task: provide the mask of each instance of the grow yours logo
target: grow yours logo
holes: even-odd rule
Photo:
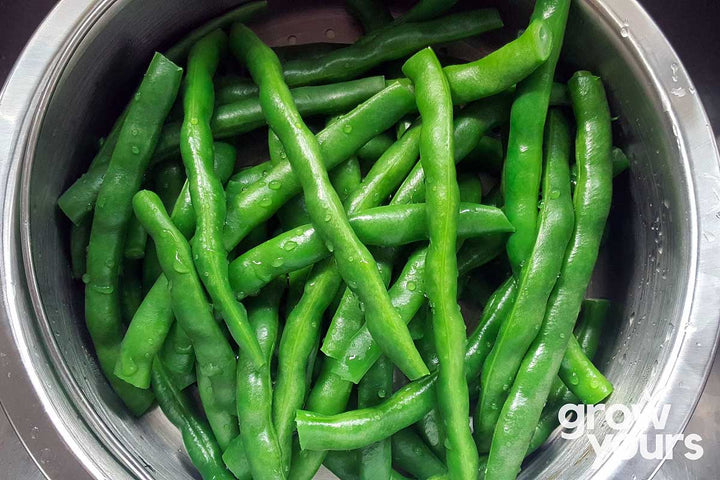
[[[640,405],[630,405],[616,404],[582,405],[566,404],[559,410],[558,417],[563,429],[561,436],[566,439],[573,440],[586,436],[594,450],[596,463],[609,452],[621,455],[623,459],[629,459],[638,455],[646,459],[672,459],[677,445],[683,445],[684,449],[678,447],[677,455],[684,450],[683,456],[689,460],[696,460],[702,457],[704,452],[700,443],[702,439],[698,434],[682,434],[662,433],[666,425],[671,407],[666,403],[658,409],[649,409],[652,413],[643,413]],[[651,425],[656,433],[643,434],[638,437],[628,435],[630,429],[638,422]],[[600,436],[596,434],[596,414],[605,411],[604,421],[611,431]]]

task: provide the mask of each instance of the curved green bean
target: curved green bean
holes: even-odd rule
[[[443,69],[448,80],[454,103],[459,104],[466,103],[504,90],[521,81],[546,62],[551,54],[551,49],[554,41],[553,32],[547,23],[541,19],[533,20],[520,37],[486,56],[471,63],[448,66]],[[501,71],[503,75],[496,75]]]
[[[457,301],[457,279],[456,238],[458,229],[459,191],[456,178],[453,136],[453,108],[448,82],[432,49],[427,48],[414,55],[403,66],[403,72],[415,83],[417,104],[423,122],[420,145],[421,162],[426,178],[426,206],[429,242],[426,259],[426,290],[431,311],[435,348],[439,357],[437,400],[439,412],[446,427],[448,472],[455,478],[473,479],[477,474],[478,456],[469,425],[469,393],[464,371],[464,352],[456,347],[466,342],[465,324]]]
[[[287,62],[283,65],[283,73],[287,84],[292,86],[333,82],[355,77],[384,62],[401,58],[414,53],[419,49],[431,45],[453,41],[477,35],[504,26],[496,9],[482,9],[473,11],[464,12],[420,23],[404,24],[382,29],[349,46],[312,59],[300,59]]]
[[[193,264],[193,257],[188,242],[180,231],[174,226],[156,194],[148,191],[139,191],[133,199],[135,213],[156,244],[160,262],[169,284],[173,311],[180,326],[192,341],[198,366],[197,371],[198,386],[202,403],[213,431],[222,449],[238,434],[235,404],[236,366],[235,355],[218,324],[213,317],[198,275]]]
[[[269,123],[284,145],[289,161],[303,188],[308,211],[320,234],[334,255],[339,270],[348,286],[355,291],[365,306],[370,327],[378,337],[385,353],[412,379],[426,375],[428,371],[413,344],[412,339],[405,325],[393,309],[374,260],[367,249],[358,239],[348,221],[343,207],[328,178],[318,141],[306,127],[293,103],[289,91],[282,77],[281,67],[275,54],[266,46],[244,25],[235,25],[231,35],[231,45],[237,56],[246,63],[253,79],[259,84],[264,113]]]
[[[537,0],[530,21],[544,21],[551,34],[552,49],[549,58],[538,68],[517,86],[516,97],[511,110],[510,129],[503,179],[505,202],[505,210],[516,231],[508,240],[507,251],[513,270],[518,274],[523,264],[529,256],[536,238],[538,210],[537,205],[542,172],[543,134],[555,69],[563,42],[566,23],[571,0]]]
[[[236,398],[238,419],[241,426],[240,437],[253,479],[285,479],[285,470],[283,465],[281,447],[272,417],[272,381],[270,367],[278,332],[279,316],[278,309],[282,290],[277,282],[267,287],[248,307],[249,321],[253,328],[263,353],[265,362],[263,366],[258,368],[243,352],[239,353],[237,373],[237,393]]]
[[[403,82],[394,82],[376,95],[347,114],[330,124],[316,136],[326,168],[330,170],[349,158],[365,143],[391,126],[406,113],[414,109],[414,95],[408,84]],[[301,188],[297,178],[288,162],[283,162],[267,170],[264,182],[256,182],[229,202],[225,231],[225,247],[231,249],[253,228],[271,217],[281,206],[300,192]]]
[[[358,408],[370,407],[376,405],[391,394],[393,386],[393,374],[394,366],[385,358],[381,356],[358,385]],[[394,457],[391,453],[394,449],[388,438],[362,448],[359,453],[360,466],[359,473],[360,480],[372,480],[391,477],[392,465]]]
[[[426,480],[437,475],[442,475],[447,474],[447,469],[443,462],[438,458],[434,454],[417,434],[412,429],[404,429],[392,435],[391,439],[392,445],[392,460],[393,464],[414,477],[420,480]]]
[[[179,88],[182,70],[160,55],[156,53],[130,106],[121,130],[99,193],[92,226],[87,255],[87,284],[85,294],[85,311],[86,321],[102,370],[115,390],[132,412],[139,415],[149,407],[152,401],[152,395],[116,378],[113,373],[119,352],[123,329],[119,302],[119,271],[122,258],[124,237],[129,219],[132,214],[132,196],[139,187],[158,138],[160,127],[171,107]]]
[[[189,398],[175,385],[171,376],[160,360],[156,359],[153,364],[152,387],[161,409],[171,422],[181,431],[184,444],[193,464],[198,470],[204,480],[230,480],[234,478],[224,465],[221,456],[222,452],[207,423],[193,411]]]
[[[184,101],[185,115],[181,131],[181,153],[187,172],[193,207],[197,220],[197,231],[191,242],[195,263],[198,273],[216,308],[220,312],[234,339],[256,366],[261,366],[264,362],[261,350],[247,320],[247,311],[235,298],[229,283],[228,274],[227,253],[222,242],[222,232],[226,211],[226,203],[222,184],[213,171],[213,146],[210,125],[214,102],[214,92],[212,79],[227,41],[226,35],[220,29],[204,37],[193,46],[188,57],[188,70],[185,82]]]

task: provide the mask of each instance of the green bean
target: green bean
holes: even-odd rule
[[[282,145],[282,144],[277,136],[272,129],[268,128],[268,147],[270,160],[270,164],[275,165],[287,159]]]
[[[403,14],[397,21],[400,22],[418,22],[436,18],[452,8],[457,2],[457,0],[419,0],[411,9]]]
[[[431,311],[435,348],[439,357],[437,400],[439,411],[446,428],[448,442],[447,469],[453,477],[469,479],[476,477],[478,458],[468,421],[469,413],[468,387],[464,371],[463,351],[456,346],[466,343],[465,325],[457,301],[457,261],[456,257],[459,203],[459,190],[456,178],[453,136],[453,108],[448,82],[432,49],[427,48],[414,55],[403,66],[403,72],[415,83],[417,104],[423,123],[420,145],[421,164],[426,175],[426,209],[429,243],[426,259],[425,285]]]
[[[246,167],[235,174],[230,178],[225,189],[228,205],[231,203],[233,198],[245,191],[252,185],[257,182],[262,178],[267,175],[268,170],[271,166],[268,161],[251,167]]]
[[[384,2],[377,0],[345,0],[345,6],[352,16],[355,17],[362,27],[366,34],[379,29],[391,23],[393,18]]]
[[[123,324],[128,325],[131,321],[141,303],[143,298],[140,262],[136,260],[126,259],[123,262],[122,272],[120,274],[120,279],[121,311]]]
[[[395,143],[395,139],[385,132],[375,137],[369,141],[357,151],[357,155],[360,160],[369,164],[373,164]]]
[[[551,106],[570,106],[571,102],[569,96],[566,85],[558,82],[554,82],[551,88],[550,97],[549,101]]]
[[[548,23],[539,19],[534,19],[520,37],[481,59],[469,63],[449,66],[443,69],[450,85],[454,103],[458,104],[465,103],[487,96],[504,90],[521,81],[530,75],[546,62],[551,54],[551,48],[555,43],[554,32]],[[497,71],[502,71],[502,76],[497,75]],[[562,43],[562,35],[559,42]]]
[[[538,68],[517,86],[516,97],[511,110],[510,129],[503,179],[506,212],[517,231],[508,239],[507,251],[513,270],[518,274],[523,264],[529,256],[536,238],[538,211],[537,207],[542,169],[542,141],[553,77],[563,41],[570,0],[537,0],[530,21],[544,21],[550,33],[552,47],[548,60]]]
[[[204,480],[230,480],[234,478],[227,470],[223,464],[221,456],[222,452],[207,423],[193,411],[189,398],[174,384],[171,376],[160,359],[155,359],[153,366],[152,384],[154,393],[163,412],[174,425],[181,431],[184,445],[194,465],[198,470]]]
[[[225,448],[238,433],[235,405],[235,374],[236,368],[235,355],[218,324],[213,317],[195,268],[189,244],[183,235],[172,223],[157,195],[148,191],[140,191],[134,196],[133,203],[135,213],[156,244],[160,262],[169,285],[173,310],[181,327],[192,341],[198,366],[197,371],[198,386],[202,403],[213,431],[221,448]]]
[[[504,26],[497,11],[493,9],[482,9],[447,16],[439,19],[420,23],[406,24],[381,29],[350,46],[334,51],[314,59],[302,59],[286,62],[283,66],[283,74],[288,85],[292,86],[333,82],[355,77],[384,62],[401,58],[411,54],[426,46],[458,40],[480,34]]]
[[[175,161],[169,161],[156,166],[153,178],[154,189],[162,201],[165,208],[169,211],[173,208],[179,196],[186,179],[184,166],[180,163]],[[152,240],[148,240],[145,248],[143,266],[143,285],[148,290],[162,272]]]
[[[195,367],[195,358],[194,351],[191,340],[180,326],[178,322],[173,322],[169,332],[157,356],[164,364],[174,386],[181,390],[196,382]],[[171,302],[164,309],[171,309]],[[165,297],[169,299],[169,293]]]
[[[167,280],[163,274],[148,277],[151,272],[146,261],[144,268],[144,283],[151,286],[132,319],[121,344],[118,364],[122,362],[134,364],[137,368],[134,372],[126,374],[116,365],[116,375],[128,382],[141,388],[147,388],[153,357],[163,348],[162,358],[169,373],[175,380],[178,387],[183,389],[194,377],[193,367],[194,359],[191,343],[182,330],[170,330],[174,320]],[[195,230],[195,217],[188,184],[186,180],[177,198],[170,217],[173,223],[188,240]],[[235,161],[235,148],[227,144],[216,142],[214,165],[216,174],[223,183],[229,176]],[[166,336],[173,331],[169,344],[165,348]],[[157,253],[152,254],[157,260]]]
[[[265,12],[267,8],[267,2],[263,0],[261,1],[255,1],[243,4],[218,17],[211,19],[192,31],[166,51],[166,57],[175,62],[182,62],[185,60],[193,46],[202,38],[216,30],[225,28],[236,22],[246,22]]]
[[[585,299],[583,303],[581,313],[575,333],[575,337],[583,354],[589,358],[594,357],[598,347],[602,329],[611,303],[606,300],[596,299]],[[558,412],[560,407],[568,403],[575,403],[580,400],[567,388],[560,378],[555,378],[549,396],[529,445],[528,453],[533,452],[542,445],[552,432],[559,425]]]
[[[404,429],[392,435],[392,458],[393,464],[414,477],[420,480],[425,480],[438,475],[442,475],[447,473],[447,468],[440,459],[435,456],[435,455],[415,432],[410,429]]]
[[[99,193],[92,226],[87,258],[87,285],[85,295],[85,307],[86,321],[102,369],[114,389],[133,413],[139,415],[149,407],[152,401],[152,395],[115,378],[113,372],[118,355],[123,330],[119,305],[119,271],[124,247],[123,243],[128,221],[132,213],[132,196],[139,186],[158,137],[161,125],[171,106],[178,91],[182,70],[160,55],[156,54],[130,106],[121,130]]]
[[[253,79],[258,83],[264,112],[269,124],[282,141],[291,164],[303,187],[308,211],[321,236],[332,250],[339,270],[348,286],[353,289],[365,305],[370,327],[381,340],[384,352],[412,379],[425,376],[428,372],[414,346],[407,328],[393,309],[374,260],[367,249],[358,239],[351,227],[336,192],[332,188],[327,175],[318,141],[306,127],[293,103],[289,90],[282,77],[281,67],[274,53],[266,46],[245,26],[237,23],[232,30],[231,44],[235,52],[247,65]]]
[[[333,451],[328,453],[325,459],[324,464],[329,470],[341,480],[359,480],[359,463],[358,452],[354,451]]]
[[[551,111],[545,137],[545,152],[546,164],[543,182],[543,202],[537,232],[537,239],[530,255],[520,273],[517,297],[511,313],[499,332],[497,339],[483,367],[482,387],[476,415],[475,436],[481,452],[488,452],[493,434],[502,428],[496,428],[497,421],[525,353],[532,343],[541,327],[549,297],[557,280],[574,223],[572,204],[569,186],[569,127],[559,112]]]
[[[345,113],[381,90],[385,87],[384,77],[376,76],[321,86],[296,88],[291,91],[293,99],[298,109],[303,116],[318,115],[331,115]],[[222,138],[239,134],[259,127],[265,124],[259,97],[254,97],[227,105],[219,106],[212,123],[214,135],[218,138]]]
[[[321,148],[321,152],[326,168],[330,170],[349,158],[363,145],[369,140],[393,125],[395,121],[414,107],[414,95],[406,82],[395,82],[348,114],[330,124],[316,136]],[[225,246],[229,249],[235,246],[253,228],[268,219],[286,202],[300,192],[301,187],[289,163],[283,162],[268,170],[264,182],[256,182],[229,202],[225,232]]]
[[[122,129],[127,113],[127,108],[118,118],[91,163],[87,172],[74,182],[58,199],[57,203],[59,207],[71,221],[74,225],[80,225],[93,211],[102,183]]]
[[[613,390],[612,384],[604,377],[583,352],[578,342],[571,337],[568,342],[559,372],[560,377],[570,390],[574,394],[585,404],[595,404],[600,402],[609,396]]]
[[[133,215],[128,224],[124,252],[124,257],[127,259],[136,260],[144,258],[147,241],[147,234],[138,221]]]
[[[578,167],[578,183],[573,197],[576,217],[575,227],[557,283],[549,300],[544,322],[535,340],[525,356],[501,413],[502,429],[496,429],[488,462],[488,471],[500,478],[509,478],[517,473],[566,350],[588,284],[597,258],[600,242],[609,212],[612,195],[611,128],[610,114],[602,82],[589,72],[581,71],[572,76],[568,86],[578,127],[576,138],[576,163]],[[603,389],[591,384],[578,392],[598,394],[590,396],[593,402],[599,401],[611,393],[612,387],[607,381]]]
[[[90,237],[90,232],[92,224],[92,217],[86,217],[78,224],[72,224],[70,234],[70,254],[72,278],[81,280],[86,271],[87,249]]]
[[[391,394],[393,385],[393,365],[385,357],[380,357],[358,385],[358,407],[361,408],[374,406],[381,402],[384,398]],[[392,470],[392,463],[394,456],[390,453],[394,450],[388,438],[362,448],[359,453],[360,465],[360,480],[373,480],[383,478],[389,478]]]
[[[509,99],[507,95],[500,94],[469,105],[455,118],[455,132],[453,141],[455,146],[455,163],[461,161],[477,146],[480,139],[486,132],[507,120],[508,114]],[[418,162],[399,188],[392,201],[393,204],[423,203],[425,199],[425,176],[421,162]]]
[[[114,370],[117,377],[139,388],[146,389],[150,387],[152,367],[155,355],[160,349],[171,327],[173,318],[171,301],[168,282],[163,274],[154,284],[148,294],[158,300],[153,302],[142,302],[133,316],[128,329],[121,344],[119,357]]]
[[[385,85],[384,77],[369,77],[361,79],[327,85],[297,88],[292,90],[292,96],[300,113],[305,116],[344,113],[383,89]],[[251,131],[265,125],[259,97],[254,96],[229,104],[219,105],[211,119],[210,123],[214,137],[220,139],[227,138]],[[156,159],[165,159],[177,153],[180,140],[180,125],[172,122],[164,127],[156,152]]]
[[[439,460],[444,460],[446,453],[446,449],[444,443],[446,437],[445,430],[439,415],[437,409],[433,409],[420,419],[414,426],[417,433],[422,439],[428,447]]]
[[[230,264],[230,283],[240,299],[254,294],[271,280],[280,276],[313,264],[329,256],[330,252],[312,225],[304,225],[273,238],[246,252]],[[386,247],[400,246],[423,240],[428,238],[427,217],[425,213],[425,204],[411,204],[407,205],[392,205],[368,209],[348,217],[350,224],[360,240],[367,245]],[[492,236],[499,233],[511,232],[512,228],[500,209],[480,204],[461,204],[459,211],[460,228],[457,233],[459,238],[471,238],[479,236]]]
[[[264,290],[256,300],[249,305],[249,321],[254,329],[264,356],[265,364],[258,369],[244,353],[239,354],[237,376],[237,405],[238,419],[242,427],[240,437],[254,479],[285,479],[285,472],[283,466],[281,448],[276,430],[272,420],[272,383],[270,365],[277,336],[279,319],[278,306],[282,292],[280,283],[275,283]]]
[[[247,320],[246,310],[235,298],[228,280],[227,253],[223,245],[221,236],[226,212],[226,204],[222,184],[213,171],[213,146],[210,125],[214,102],[214,93],[212,79],[227,41],[226,35],[219,30],[202,38],[190,49],[184,95],[184,107],[185,115],[181,131],[181,154],[188,174],[189,188],[197,221],[197,231],[191,242],[195,263],[198,273],[216,308],[220,312],[234,339],[241,348],[258,367],[263,364],[263,355]]]

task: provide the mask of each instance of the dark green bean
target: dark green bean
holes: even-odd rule
[[[181,431],[184,445],[194,465],[198,470],[204,480],[230,480],[234,478],[224,465],[221,456],[222,452],[207,423],[192,410],[190,399],[174,384],[172,376],[168,373],[161,360],[156,359],[153,365],[152,386],[159,405],[170,421]]]
[[[397,21],[400,22],[418,22],[436,18],[452,8],[457,2],[457,0],[419,0],[413,7],[402,15]]]
[[[345,0],[345,6],[352,16],[356,18],[363,28],[366,34],[379,29],[389,24],[393,21],[393,17],[385,4],[380,0]]]
[[[120,132],[99,193],[92,226],[87,258],[87,285],[85,295],[85,307],[86,321],[102,369],[115,390],[134,414],[141,414],[150,406],[152,399],[150,392],[138,389],[114,377],[113,373],[119,352],[123,329],[119,304],[119,273],[124,245],[124,237],[129,219],[132,214],[132,196],[139,187],[158,138],[160,128],[177,94],[182,73],[181,69],[160,55],[156,54],[131,104]]]
[[[123,266],[120,275],[120,282],[121,308],[123,324],[128,325],[131,321],[140,305],[143,299],[141,272],[141,264],[138,260],[124,259]]]
[[[412,429],[404,429],[392,435],[392,459],[393,465],[410,474],[415,478],[422,480],[426,480],[437,475],[442,475],[447,474],[447,468],[439,458],[434,454],[417,434]]]
[[[395,139],[386,132],[385,132],[370,140],[357,151],[357,155],[360,161],[373,165],[395,142]]]
[[[421,23],[405,24],[382,29],[362,39],[354,44],[314,59],[303,59],[286,62],[283,66],[283,74],[288,85],[292,86],[333,82],[355,77],[384,62],[401,58],[427,46],[466,38],[502,27],[502,22],[497,11],[492,8],[459,13]]]
[[[542,170],[542,155],[543,135],[553,78],[563,41],[570,0],[537,0],[530,21],[544,21],[550,32],[552,46],[549,58],[527,78],[518,84],[516,97],[511,110],[510,129],[503,179],[505,202],[505,210],[517,231],[509,238],[507,249],[509,258],[514,271],[518,274],[523,263],[527,260],[536,238],[538,210],[537,206]]]
[[[127,114],[127,109],[118,117],[109,134],[105,139],[96,155],[93,159],[87,172],[74,182],[58,199],[58,206],[75,225],[79,225],[93,210],[107,170]]]
[[[136,260],[144,258],[147,241],[147,234],[136,217],[132,216],[128,224],[124,252],[124,257],[127,259]]]

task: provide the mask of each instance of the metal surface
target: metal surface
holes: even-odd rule
[[[63,0],[36,34],[17,65],[0,98],[0,184],[7,185],[2,197],[0,291],[5,316],[0,327],[0,398],[25,445],[45,474],[52,478],[190,478],[192,469],[182,451],[178,433],[156,412],[137,422],[126,415],[96,368],[82,323],[81,291],[69,280],[65,249],[66,223],[54,206],[55,198],[84,168],[93,151],[93,139],[104,133],[156,45],[162,45],[191,24],[236,2],[89,1]],[[717,332],[720,301],[717,297],[720,238],[720,174],[714,140],[701,106],[680,63],[659,31],[635,3],[624,0],[576,2],[568,35],[566,61],[601,73],[607,85],[614,112],[620,116],[617,131],[632,159],[630,199],[622,199],[613,212],[611,240],[592,289],[611,295],[624,305],[615,336],[607,338],[602,353],[602,367],[618,387],[610,402],[639,403],[648,411],[670,402],[669,433],[681,431],[695,404],[712,357]],[[592,456],[586,441],[552,441],[527,467],[527,478],[582,478],[590,475]],[[274,41],[307,35],[309,40],[327,39],[329,29],[338,40],[354,35],[340,9],[330,6],[310,12],[318,21],[301,26],[290,17],[275,20]],[[660,462],[640,460],[620,461],[617,456],[604,458],[596,478],[648,478]],[[525,9],[511,1],[514,10],[509,16],[522,26]],[[635,438],[648,429],[638,423],[630,434]]]

